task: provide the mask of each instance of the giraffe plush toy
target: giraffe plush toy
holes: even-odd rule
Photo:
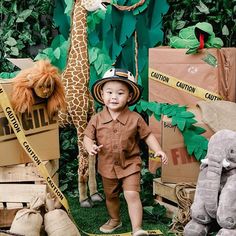
[[[89,66],[87,46],[87,11],[82,5],[82,0],[75,0],[74,7],[72,11],[72,21],[70,39],[70,47],[66,67],[62,74],[62,81],[65,87],[65,93],[67,105],[67,112],[59,112],[59,122],[61,127],[68,125],[74,125],[77,131],[79,152],[78,157],[79,164],[78,171],[78,182],[80,203],[81,207],[92,207],[94,201],[102,201],[103,199],[97,190],[97,185],[95,175],[95,156],[89,156],[83,146],[83,133],[87,125],[88,121],[94,112],[94,103],[89,91]],[[89,189],[89,197],[87,193],[87,182]]]

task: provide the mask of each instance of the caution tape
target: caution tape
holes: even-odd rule
[[[37,168],[49,187],[64,207],[69,214],[69,206],[67,200],[63,194],[55,183],[50,176],[45,166],[40,158],[28,142],[21,126],[12,108],[7,95],[3,88],[1,84],[0,85],[0,104],[8,120],[11,125],[16,136],[20,144],[25,151],[31,159],[35,164]]]
[[[155,70],[151,68],[149,68],[149,78],[176,89],[183,91],[201,99],[206,100],[212,101],[219,100],[223,100],[223,97],[217,94],[204,89],[200,87],[199,87],[178,79],[174,77],[163,73],[157,70]]]
[[[149,154],[149,160],[155,161],[161,163],[161,157],[159,156],[155,156],[155,155],[154,151],[150,150],[149,151],[148,156]]]
[[[131,236],[132,234],[132,232],[120,233],[116,234],[118,233],[108,234],[95,234],[87,233],[83,231],[81,231],[85,234],[89,236]],[[164,235],[163,234],[160,230],[146,230],[148,233],[148,235],[156,236],[160,235]]]

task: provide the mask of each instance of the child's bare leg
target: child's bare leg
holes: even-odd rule
[[[134,232],[141,228],[142,223],[142,219],[143,211],[141,202],[139,192],[135,191],[124,191],[124,195],[128,206],[129,217],[130,217],[132,227],[132,231]]]

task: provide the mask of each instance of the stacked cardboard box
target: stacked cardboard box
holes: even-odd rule
[[[15,215],[18,210],[28,206],[30,201],[35,195],[42,194],[46,194],[47,189],[46,182],[40,174],[36,166],[35,165],[21,146],[12,129],[1,107],[0,108],[0,227],[9,227]],[[56,117],[49,119],[46,107],[46,102],[38,100],[33,106],[31,112],[27,112],[20,114],[16,114],[20,124],[28,142],[31,146],[35,154],[34,156],[41,159],[47,168],[49,174],[57,185],[58,183],[58,179],[59,159],[60,155],[59,148],[59,132],[57,119]],[[1,81],[1,83],[9,98],[10,99],[12,91],[12,85],[11,80],[6,80],[5,82]],[[30,153],[32,150],[27,143],[27,148]]]
[[[195,106],[199,100],[208,100],[212,101],[222,99],[236,102],[236,80],[235,76],[236,72],[236,48],[209,49],[205,49],[196,55],[187,55],[186,53],[187,49],[175,49],[167,47],[158,47],[149,49],[149,101],[155,101],[161,103],[178,104],[180,105]],[[149,121],[149,125],[157,139],[165,146],[163,138],[164,130],[161,123],[157,121],[154,117],[151,117]],[[207,53],[211,54],[216,58],[218,63],[217,68],[210,65],[203,60]],[[149,160],[149,168],[152,173],[162,164],[155,160]],[[189,167],[195,166],[197,164],[189,164]],[[202,123],[201,118],[198,122]],[[178,132],[176,133],[171,134],[175,136]],[[189,179],[187,176],[185,180]],[[178,139],[181,137],[181,133]],[[182,145],[184,147],[183,142]]]
[[[34,150],[42,160],[58,159],[60,155],[59,150],[59,134],[57,118],[49,119],[46,108],[46,104],[41,101],[33,106],[31,112],[29,113],[18,114],[19,123],[20,122],[29,143],[30,143]],[[3,166],[17,164],[32,162],[31,160],[20,145],[1,107],[0,108],[0,156],[1,154],[0,162],[0,166]],[[8,96],[10,99],[12,90],[11,81],[6,81],[8,82],[2,83],[2,85]]]

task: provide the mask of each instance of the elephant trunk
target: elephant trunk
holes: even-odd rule
[[[216,219],[216,214],[218,206],[218,199],[220,188],[221,177],[222,169],[222,162],[220,162],[218,157],[214,154],[208,154],[208,168],[206,178],[208,180],[204,183],[206,184],[205,189],[205,206],[206,210],[211,217],[215,219]]]

